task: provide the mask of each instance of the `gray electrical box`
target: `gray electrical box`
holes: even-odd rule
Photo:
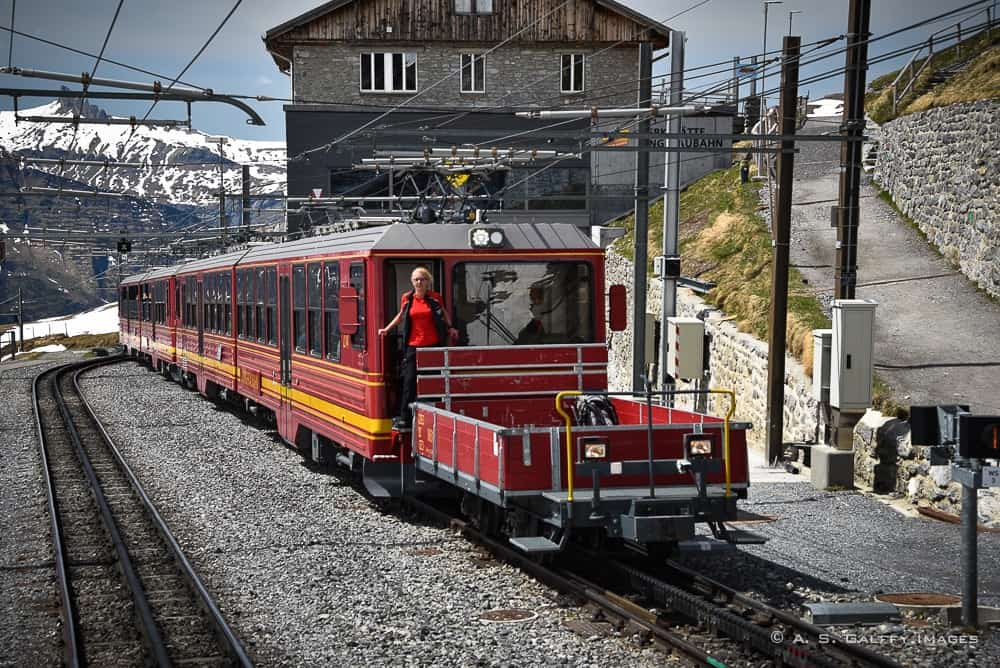
[[[832,335],[832,329],[816,329],[812,331],[813,337],[813,351],[812,396],[815,401],[829,404],[830,396],[830,370]]]
[[[681,317],[668,317],[667,322],[667,352],[666,367],[667,373],[676,379],[700,379],[703,373],[704,347],[704,322],[697,318]]]
[[[830,405],[842,411],[853,412],[863,412],[872,405],[873,348],[875,310],[877,303],[871,300],[856,300],[834,300],[832,312],[833,325],[831,347],[830,382]]]

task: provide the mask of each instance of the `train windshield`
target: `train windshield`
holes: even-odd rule
[[[592,270],[586,262],[516,262],[494,263],[469,262],[457,264],[453,269],[452,298],[454,323],[460,334],[460,345],[480,346],[532,345],[594,342],[594,307]]]

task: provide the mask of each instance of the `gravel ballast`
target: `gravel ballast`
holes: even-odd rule
[[[480,550],[448,530],[405,520],[381,510],[343,478],[311,469],[273,433],[245,423],[241,418],[131,362],[97,370],[84,377],[83,387],[95,409],[255,661],[263,665],[508,665],[661,666],[667,659],[658,649],[637,646],[627,638],[581,636],[563,627],[563,621],[586,615],[585,610],[561,605],[561,597],[512,567],[484,557]],[[525,609],[536,614],[530,620],[508,623],[479,621],[480,614],[495,608]]]
[[[59,362],[76,361],[77,357],[70,353],[59,353],[42,361],[6,362],[0,367],[0,407],[0,515],[3,519],[0,531],[0,666],[27,665],[59,665],[62,657],[58,600],[54,570],[48,506],[32,406],[32,384],[35,376]]]

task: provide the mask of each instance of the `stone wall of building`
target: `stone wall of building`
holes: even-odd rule
[[[749,334],[743,333],[722,312],[706,303],[689,290],[681,289],[678,293],[677,312],[679,316],[696,317],[703,320],[709,337],[709,374],[699,383],[681,383],[681,389],[731,389],[736,393],[736,419],[753,423],[755,428],[749,432],[748,440],[754,447],[763,447],[766,441],[768,345]],[[817,406],[811,395],[812,383],[797,360],[786,355],[785,401],[783,439],[787,442],[811,442],[816,438]],[[630,308],[628,327],[625,331],[613,333],[609,354],[609,388],[615,391],[631,390],[633,323]],[[633,281],[632,262],[611,249],[607,249],[606,278],[608,285],[623,284],[628,288],[630,304]],[[662,306],[662,290],[658,280],[651,280],[647,294],[647,312],[656,314],[657,322]],[[708,408],[712,414],[725,414],[729,399],[714,395]],[[678,406],[705,408],[693,405],[693,397],[679,399]]]
[[[592,95],[600,106],[614,107],[635,104],[637,93],[621,83],[635,79],[638,65],[638,49],[633,45],[602,51],[600,58],[588,58],[585,62],[585,84],[583,93],[563,94],[560,90],[561,54],[571,52],[592,56],[599,47],[565,50],[556,46],[514,44],[502,47],[486,55],[485,72],[485,93],[462,93],[459,73],[462,53],[483,53],[482,45],[435,43],[428,44],[322,44],[294,47],[292,81],[295,100],[316,101],[334,101],[338,104],[396,105],[415,94],[411,92],[383,93],[361,92],[359,72],[362,52],[403,52],[417,54],[417,92],[426,91],[413,106],[454,107],[461,109],[501,106],[552,108],[565,104],[585,106]]]
[[[898,207],[913,220],[947,259],[959,266],[962,272],[993,296],[1000,297],[1000,149],[1000,99],[958,104],[901,117],[882,126],[874,178],[877,184],[889,193]]]

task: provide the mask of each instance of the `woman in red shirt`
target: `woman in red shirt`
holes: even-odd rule
[[[408,405],[416,399],[416,350],[420,347],[446,346],[450,337],[457,336],[447,312],[441,295],[431,290],[432,277],[427,267],[419,266],[412,271],[411,280],[414,289],[402,294],[400,311],[385,327],[378,330],[379,336],[384,336],[401,322],[404,348],[402,371],[402,395],[400,413],[393,421],[393,428],[409,428],[412,415]]]

